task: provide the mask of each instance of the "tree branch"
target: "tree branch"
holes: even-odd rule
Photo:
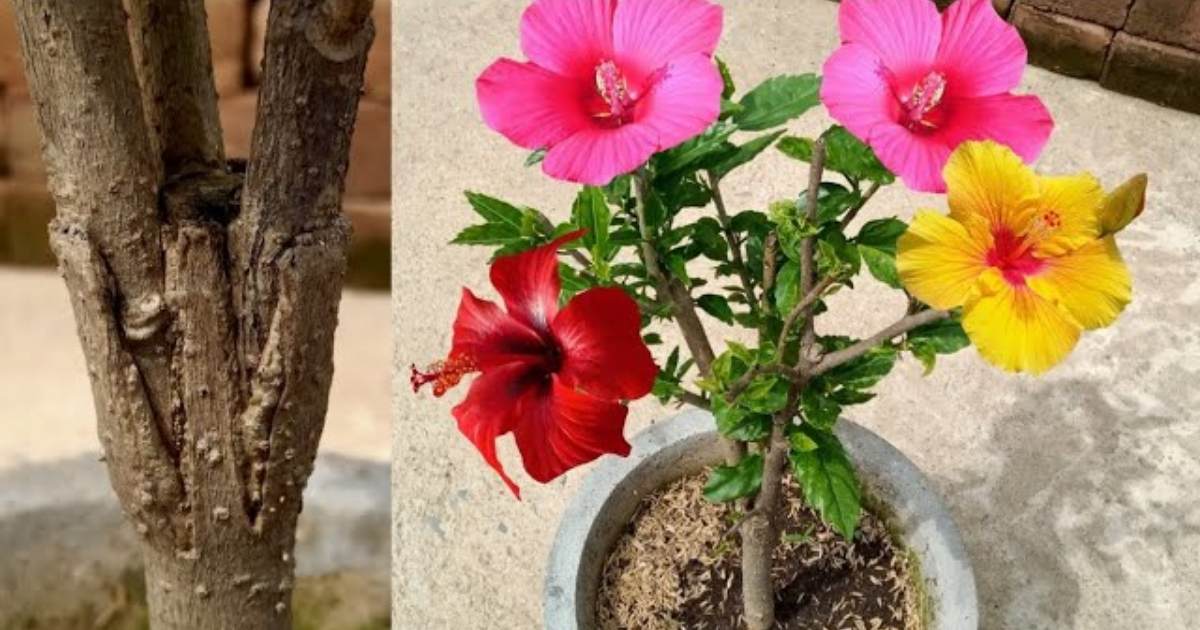
[[[792,310],[788,315],[783,324],[777,345],[778,348],[783,348],[796,322],[802,317],[808,315],[811,308],[822,296],[827,289],[836,282],[836,278],[832,276],[827,276],[811,289]]]
[[[859,201],[843,218],[840,222],[840,228],[844,231],[879,189],[881,185],[877,182],[872,182]]]
[[[676,397],[682,402],[696,407],[702,409],[707,410],[711,410],[711,404],[707,398],[700,394],[691,391],[683,390]]]
[[[141,377],[148,387],[151,405],[166,445],[177,455],[177,437],[173,428],[167,332],[171,319],[164,296],[164,267],[158,207],[156,162],[148,140],[121,0],[18,0],[14,2],[31,96],[37,108],[50,190],[56,202],[56,223],[60,231],[84,234],[115,283],[111,298],[123,338],[127,341]]]
[[[649,277],[655,284],[660,296],[668,300],[673,315],[684,337],[690,352],[702,377],[709,376],[715,356],[703,325],[697,314],[696,306],[688,290],[679,279],[669,278],[659,264],[657,251],[654,245],[654,236],[646,218],[646,204],[651,186],[647,172],[642,168],[635,175],[637,194],[635,209],[641,236],[641,254]],[[722,437],[725,448],[727,465],[736,465],[745,454],[745,445],[738,441]]]
[[[234,262],[235,306],[240,317],[239,352],[249,381],[266,340],[278,293],[275,265],[299,234],[316,232],[346,221],[340,215],[344,178],[348,163],[350,142],[363,83],[363,71],[374,28],[369,17],[370,0],[297,0],[289,2],[272,2],[268,20],[263,82],[252,141],[241,214],[231,227],[230,253]]]
[[[921,326],[949,317],[950,313],[946,311],[934,310],[926,310],[915,314],[907,315],[896,322],[870,337],[841,350],[827,354],[807,372],[812,376],[818,376],[841,365],[860,357],[881,344]]]
[[[720,224],[729,247],[732,261],[740,279],[747,303],[753,312],[757,312],[758,304],[751,278],[742,253],[741,243],[731,226],[731,222],[720,186],[720,179],[712,170],[708,171],[709,185]]]
[[[210,43],[203,0],[177,0],[169,3],[156,0],[128,0],[134,59],[142,87],[143,106],[154,154],[160,159],[161,177],[168,178],[194,170],[225,170],[224,153],[212,64]]]
[[[819,138],[814,143],[811,162],[807,195],[807,223],[815,226],[820,187],[823,177],[826,150],[824,138]],[[801,246],[801,294],[807,298],[813,294],[815,278],[814,250],[815,236],[808,236],[803,239]],[[810,361],[812,348],[815,340],[815,328],[812,315],[812,305],[817,300],[813,299],[803,310],[804,326],[800,346],[799,360],[802,365]],[[782,337],[781,341],[786,341],[786,337]],[[781,342],[780,349],[784,347]]]

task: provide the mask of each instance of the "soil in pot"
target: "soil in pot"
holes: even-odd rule
[[[643,500],[636,514],[606,561],[597,600],[597,626],[602,630],[646,629],[729,630],[741,628],[742,605],[739,550],[736,535],[727,535],[736,518],[733,506],[713,504],[703,498],[702,491],[708,472],[677,481]],[[922,627],[921,596],[913,578],[915,570],[907,553],[895,542],[881,518],[865,513],[853,542],[849,542],[828,527],[804,504],[799,487],[789,478],[782,527],[783,543],[777,548],[773,569],[777,599],[777,628],[784,630],[917,630]]]

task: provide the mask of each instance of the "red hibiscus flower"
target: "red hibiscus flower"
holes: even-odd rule
[[[454,326],[452,348],[447,358],[423,373],[414,367],[411,380],[415,392],[430,382],[439,397],[469,373],[479,372],[464,401],[452,410],[461,432],[477,447],[486,462],[496,470],[513,493],[519,497],[519,490],[497,458],[495,438],[513,432],[526,471],[534,479],[545,484],[568,470],[608,453],[627,456],[631,448],[622,434],[628,409],[624,402],[649,394],[658,370],[640,335],[640,315],[636,303],[620,288],[593,288],[574,297],[560,310],[558,306],[560,291],[557,251],[564,244],[580,238],[580,230],[539,248],[495,260],[490,270],[491,282],[504,300],[507,311],[465,289]]]

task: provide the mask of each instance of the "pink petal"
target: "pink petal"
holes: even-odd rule
[[[640,68],[642,72],[649,73],[680,57],[695,53],[711,56],[715,50],[722,30],[723,18],[722,8],[705,0],[621,0],[616,9],[613,25],[614,50],[623,66],[627,64]]]
[[[641,317],[636,303],[620,288],[592,288],[574,297],[555,318],[551,328],[564,356],[559,375],[565,384],[602,398],[631,400],[641,398],[652,390],[658,371],[650,352],[641,337]]]
[[[824,64],[821,91],[821,99],[832,117],[858,138],[866,140],[876,125],[893,123],[896,119],[893,110],[897,107],[896,100],[891,91],[882,62],[876,54],[862,44],[850,43],[842,46],[831,55]]]
[[[932,0],[843,0],[839,12],[839,26],[842,42],[862,44],[873,51],[902,82],[913,80],[913,75],[926,73],[935,59],[941,35],[942,21]]]
[[[701,53],[693,53],[673,61],[666,66],[663,75],[648,94],[639,102],[636,112],[637,119],[636,123],[652,130],[656,136],[656,151],[662,151],[671,148],[701,133],[717,120],[720,112],[720,98],[724,83],[711,57]]]
[[[591,78],[601,61],[612,57],[612,31],[615,0],[537,0],[525,10],[521,22],[521,44],[523,53],[536,64],[565,76]]]
[[[535,480],[545,484],[570,469],[591,461],[604,454],[611,453],[626,457],[631,450],[623,435],[627,409],[624,405],[594,397],[567,386],[556,376],[541,395],[527,397],[513,430],[525,469]]]
[[[991,0],[957,0],[943,15],[943,32],[937,55],[937,66],[947,77],[947,98],[994,95],[1008,92],[1019,84],[1027,59],[1027,50],[1015,27],[1008,24],[996,13]]]
[[[520,63],[507,59],[499,59],[481,74],[476,83],[477,98],[483,118],[487,125],[516,144],[528,149],[544,149],[591,125],[578,97],[578,81],[561,76],[530,63]]]
[[[1035,162],[1048,140],[1054,127],[1052,116],[1039,98],[1031,95],[1018,96],[1006,94],[977,98],[956,99],[945,104],[950,113],[945,127],[940,134],[951,151],[963,142],[970,140],[992,140],[1008,146],[1027,163]]]
[[[452,410],[461,433],[474,444],[484,459],[499,475],[515,496],[520,497],[519,489],[505,471],[497,456],[495,441],[497,437],[512,430],[517,412],[532,389],[529,369],[519,364],[511,364],[484,373],[473,382],[465,400]]]
[[[658,140],[654,131],[649,127],[637,124],[628,124],[617,128],[601,128],[593,126],[578,132],[550,148],[543,163],[543,171],[553,178],[579,183],[600,186],[607,185],[617,176],[632,172],[645,163],[658,149]]]
[[[942,175],[942,170],[952,150],[941,139],[934,135],[921,135],[915,134],[899,124],[892,123],[879,125],[873,129],[868,142],[882,163],[894,173],[901,177],[907,187],[915,191],[937,193],[945,192],[946,188]]]
[[[497,258],[490,269],[491,282],[504,299],[510,315],[539,331],[547,331],[558,311],[558,300],[560,292],[560,280],[558,268],[558,249],[564,244],[578,239],[584,233],[580,230],[563,236],[548,244],[518,254]]]
[[[484,371],[514,362],[541,363],[546,352],[547,340],[526,323],[511,316],[493,302],[478,298],[469,289],[463,289],[462,297],[453,329],[453,342],[450,356],[468,356],[478,369]]]

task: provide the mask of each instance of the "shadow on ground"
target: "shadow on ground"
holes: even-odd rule
[[[1155,596],[1155,583],[1131,581],[1131,575],[1157,575],[1161,580],[1178,585],[1170,561],[1200,535],[1200,521],[1195,503],[1187,494],[1200,480],[1173,478],[1167,473],[1183,457],[1197,457],[1194,441],[1175,439],[1189,434],[1186,418],[1135,412],[1116,401],[1116,394],[1091,381],[1072,379],[1024,386],[1020,403],[995,424],[989,443],[1000,464],[961,480],[939,480],[963,517],[964,538],[975,563],[980,593],[981,628],[1046,628],[1101,627],[1078,617],[1095,602],[1082,601],[1088,579],[1107,582],[1129,595],[1126,605],[1150,602]]]

